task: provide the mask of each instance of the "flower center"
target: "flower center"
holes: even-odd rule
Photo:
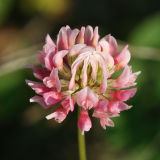
[[[96,90],[97,93],[100,88],[100,90],[103,89],[99,92],[103,92],[105,91],[107,86],[108,68],[104,58],[103,57],[103,56],[92,47],[84,47],[79,51],[78,55],[72,64],[71,67],[72,79],[71,77],[69,88],[70,90],[74,90],[81,89],[87,86],[88,86],[91,88]]]

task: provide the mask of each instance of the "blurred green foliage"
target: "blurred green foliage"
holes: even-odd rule
[[[135,27],[135,28],[129,36],[129,40],[132,44],[142,46],[148,46],[158,48],[160,48],[160,13],[159,13],[152,15],[148,17],[144,20],[143,19],[141,23],[140,21],[140,24]]]
[[[0,0],[0,24],[4,23],[5,21],[9,16],[13,7],[14,0]]]
[[[21,0],[21,6],[23,11],[27,11],[25,12],[31,14],[31,13],[35,13],[35,12],[43,14],[47,18],[59,18],[57,17],[61,16],[66,13],[69,8],[71,4],[69,0],[44,0],[46,1],[42,0]]]

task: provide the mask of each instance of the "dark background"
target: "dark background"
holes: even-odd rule
[[[93,128],[86,134],[87,150],[88,160],[160,160],[160,69],[160,0],[136,0],[132,1],[124,0],[46,0],[0,0],[0,144],[1,148],[0,153],[0,160],[11,160],[9,159],[24,160],[78,160],[77,145],[77,121],[76,110],[68,116],[62,124],[58,124],[53,120],[47,121],[44,116],[51,111],[42,109],[38,104],[30,104],[28,99],[35,94],[24,82],[25,79],[33,79],[32,71],[24,68],[25,64],[37,64],[36,57],[37,50],[41,50],[44,43],[45,36],[48,32],[55,40],[60,27],[64,25],[69,25],[73,28],[89,25],[98,26],[101,37],[110,33],[118,39],[119,44],[127,43],[132,54],[132,58],[130,64],[133,65],[133,71],[143,71],[137,80],[138,91],[135,97],[126,103],[134,105],[132,109],[123,112],[120,117],[112,119],[115,123],[115,127],[103,130],[97,120],[93,120]]]

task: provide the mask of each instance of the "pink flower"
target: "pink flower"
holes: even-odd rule
[[[65,99],[61,102],[61,103],[63,107],[67,112],[72,111],[73,113],[74,107],[74,101],[71,97],[71,95],[70,95]]]
[[[130,60],[130,53],[128,49],[128,45],[124,47],[120,54],[114,57],[115,64],[116,70],[119,70],[126,66]]]
[[[48,119],[48,120],[54,118],[55,118],[55,120],[59,123],[60,123],[65,119],[67,115],[67,111],[62,107],[59,107],[55,110],[56,111],[45,117]]]
[[[131,108],[131,106],[129,106],[123,102],[121,101],[115,101],[113,100],[109,102],[108,107],[108,111],[112,113],[119,113],[124,110],[127,110]]]
[[[46,36],[46,42],[43,48],[43,50],[38,52],[38,58],[42,65],[39,67],[27,66],[27,68],[32,68],[34,76],[41,82],[36,82],[27,80],[26,83],[40,96],[35,96],[30,99],[30,102],[37,102],[45,108],[49,108],[58,103],[61,105],[55,109],[56,110],[45,118],[49,119],[54,118],[57,122],[61,123],[66,117],[70,111],[74,112],[74,105],[77,104],[81,111],[77,126],[82,130],[83,135],[85,131],[89,131],[92,126],[91,120],[88,114],[89,110],[94,110],[92,117],[100,119],[100,124],[105,130],[107,125],[108,126],[114,127],[114,122],[110,119],[113,117],[118,117],[121,111],[132,108],[125,103],[125,102],[134,96],[137,90],[136,88],[129,89],[127,88],[136,85],[135,81],[140,72],[141,71],[133,73],[131,68],[128,64],[131,57],[127,44],[119,54],[118,51],[118,45],[116,39],[112,36],[110,34],[99,40],[100,37],[98,31],[98,27],[92,28],[91,26],[83,27],[80,29],[72,29],[68,26],[61,28],[58,34],[56,43],[55,44],[49,35]],[[123,68],[122,74],[119,77],[115,78],[111,75]]]
[[[103,52],[106,52],[111,54],[109,55],[115,56],[117,53],[118,46],[115,38],[109,34],[109,35],[106,36],[99,41],[99,43],[101,47]]]
[[[90,109],[95,106],[96,106],[96,105],[98,102],[98,95],[93,92],[89,87],[85,87],[85,88],[81,90],[76,93],[77,99],[77,103],[78,105],[83,107],[85,109]]]
[[[25,67],[27,68],[31,68],[33,71],[33,73],[35,77],[36,78],[40,80],[42,80],[46,77],[49,76],[50,72],[45,68],[39,67],[34,67],[30,65],[29,65]]]
[[[104,112],[104,114],[107,110],[107,106],[109,101],[106,99],[99,99],[97,106],[96,105],[94,109],[97,111],[102,112]]]
[[[108,110],[108,105],[109,101],[106,99],[100,99],[96,107],[95,108],[93,115],[93,117],[99,118],[100,119],[100,123],[103,128],[106,129],[106,125],[107,126],[113,127],[114,126],[114,122],[109,118],[111,117],[118,117],[119,115],[117,111],[117,113],[111,112],[112,113],[108,113],[106,112],[110,110]]]
[[[82,131],[82,135],[84,135],[84,131],[89,131],[92,126],[91,120],[89,116],[87,111],[85,110],[81,110],[79,119],[78,120],[78,126]]]
[[[137,77],[141,72],[142,71],[140,71],[133,73],[132,74],[132,70],[131,66],[126,65],[121,75],[115,79],[111,80],[110,81],[110,88],[116,89],[120,89],[127,88],[133,86],[137,85],[136,84],[135,81]]]
[[[53,68],[50,74],[50,76],[46,76],[43,80],[43,83],[49,88],[55,88],[59,93],[61,90],[61,86],[60,81],[58,75],[58,69],[57,68]]]
[[[46,109],[52,106],[53,105],[47,105],[44,100],[43,97],[39,96],[35,96],[31,98],[30,97],[30,102],[37,102],[38,103]]]
[[[43,96],[44,100],[47,105],[53,105],[62,100],[62,98],[61,93],[54,91],[49,91],[51,92],[47,92],[43,94]]]
[[[42,95],[47,92],[51,90],[50,89],[46,87],[43,83],[39,82],[29,81],[31,80],[26,80],[26,82],[37,94]]]
[[[133,97],[135,94],[137,90],[137,88],[131,88],[133,89],[122,90],[112,91],[111,97],[116,100],[122,101],[126,101]]]

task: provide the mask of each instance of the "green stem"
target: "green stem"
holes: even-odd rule
[[[78,144],[79,156],[79,160],[87,160],[86,158],[86,154],[85,139],[85,135],[82,135],[81,131],[78,127]],[[78,107],[78,117],[79,119],[80,111],[80,107]]]

